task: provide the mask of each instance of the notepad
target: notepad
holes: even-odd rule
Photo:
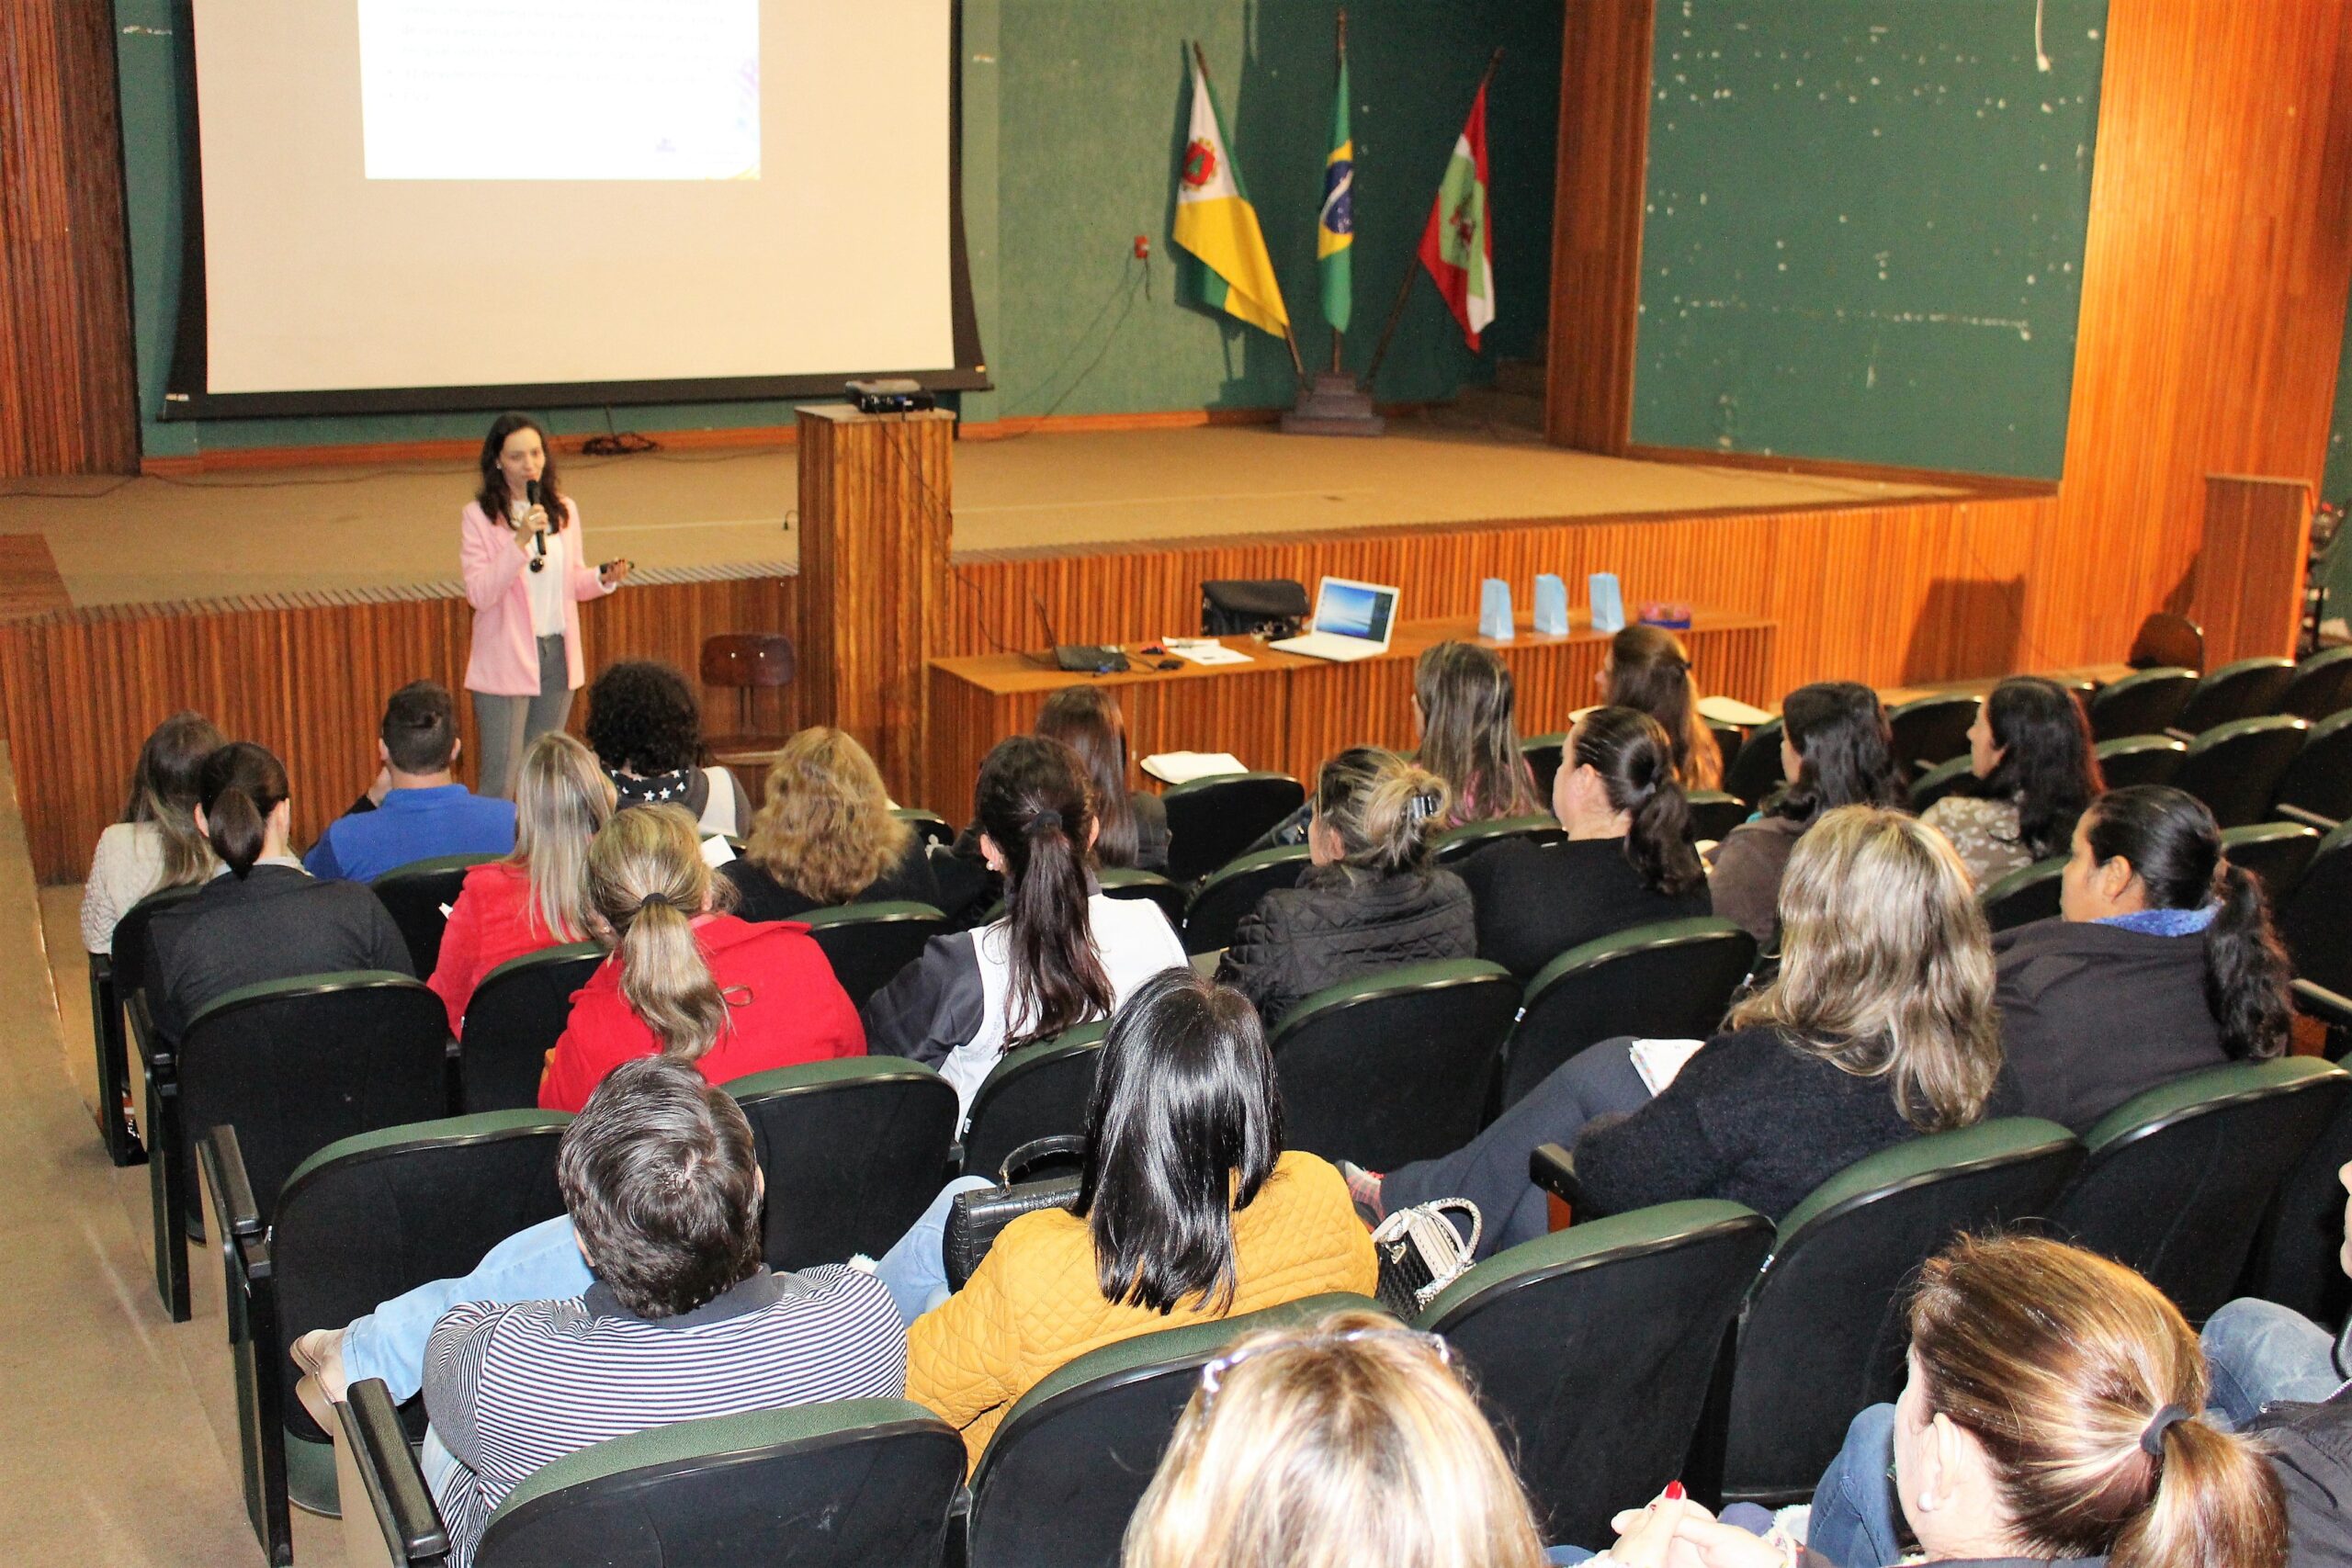
[[[1253,662],[1251,656],[1227,646],[1215,638],[1185,638],[1167,637],[1162,644],[1171,656],[1200,665],[1226,665]]]
[[[1654,1098],[1669,1086],[1686,1064],[1704,1044],[1704,1041],[1681,1039],[1634,1039],[1629,1048],[1633,1066]]]
[[[1715,722],[1744,728],[1751,728],[1770,722],[1775,716],[1767,711],[1733,698],[1720,695],[1708,695],[1701,698],[1696,705],[1701,717]]]
[[[723,836],[712,836],[702,840],[700,848],[701,857],[708,866],[715,868],[724,865],[737,858],[732,847]]]
[[[1230,753],[1214,752],[1177,751],[1148,755],[1140,761],[1143,771],[1164,783],[1179,784],[1203,778],[1249,772],[1247,765]]]

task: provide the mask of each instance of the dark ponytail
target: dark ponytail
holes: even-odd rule
[[[1691,840],[1691,822],[1671,739],[1658,719],[1629,706],[1609,706],[1589,712],[1571,733],[1566,765],[1593,767],[1603,782],[1611,808],[1628,813],[1632,823],[1624,841],[1623,853],[1645,886],[1666,897],[1678,897],[1702,884],[1705,874]]]
[[[2198,909],[2215,904],[2217,912],[2205,932],[2207,1000],[2233,1057],[2273,1057],[2286,1049],[2291,1026],[2289,1004],[2290,963],[2270,922],[2263,890],[2252,874],[2226,861],[2219,826],[2202,801],[2170,786],[2141,785],[2112,791],[2097,799],[2088,811],[2086,838],[2098,863],[2121,857],[2140,878],[2151,908]]]
[[[199,770],[198,801],[206,815],[207,837],[215,854],[239,880],[247,876],[265,848],[268,818],[289,795],[287,774],[280,761],[266,748],[252,742],[237,741],[220,747],[208,755]]]
[[[1093,823],[1085,766],[1069,745],[1037,737],[1015,737],[1000,743],[983,762],[976,790],[976,817],[1004,859],[1010,979],[1007,995],[1006,1048],[1046,1038],[1110,1012],[1114,990],[1093,946],[1088,901],[1089,841]]]

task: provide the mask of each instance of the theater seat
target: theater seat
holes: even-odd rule
[[[1100,1021],[1073,1028],[1052,1039],[1010,1051],[996,1064],[974,1093],[958,1161],[964,1175],[994,1179],[1012,1151],[1038,1138],[1083,1135],[1108,1024]]]
[[[1307,1324],[1341,1310],[1379,1310],[1370,1299],[1341,1292],[1307,1297],[1250,1314],[1137,1336],[1076,1358],[1032,1387],[1006,1414],[973,1473],[966,1544],[968,1568],[1098,1568],[1116,1563],[1127,1522],[1157,1469],[1179,1417],[1200,1382],[1201,1368],[1236,1340],[1257,1331]]]
[[[1717,1362],[1716,1351],[1773,1243],[1770,1222],[1741,1205],[1716,1201],[1664,1204],[1576,1226],[1501,1252],[1451,1283],[1415,1320],[1415,1326],[1444,1336],[1497,1428],[1535,1508],[1539,1530],[1548,1541],[1597,1545],[1611,1539],[1608,1521],[1629,1499],[1652,1497],[1681,1472]]]
[[[920,840],[927,846],[947,847],[954,843],[956,834],[954,825],[938,813],[917,807],[894,807],[891,814],[914,829]]]
[[[1184,887],[1166,877],[1148,871],[1126,868],[1102,868],[1098,874],[1099,885],[1106,897],[1151,902],[1160,909],[1172,931],[1180,930],[1190,897]]]
[[[148,984],[149,926],[155,914],[201,891],[202,883],[159,889],[144,897],[120,916],[112,935],[110,953],[88,955],[98,1117],[102,1141],[114,1166],[124,1167],[144,1164],[149,1155],[133,1124],[126,1102],[130,1075],[130,1043],[128,1019],[131,998]]]
[[[1563,749],[1567,739],[1566,731],[1522,738],[1520,749],[1533,778],[1538,797],[1547,803],[1552,799],[1555,784],[1563,760]]]
[[[2203,800],[2223,829],[2256,822],[2267,817],[2283,776],[2302,748],[2310,727],[2305,721],[2282,715],[2233,720],[2206,730],[2190,742],[2170,784]]]
[[[1953,793],[1962,781],[1972,776],[1973,759],[1966,754],[1945,761],[1921,773],[1909,785],[1910,806],[1915,812],[1924,812],[1938,801]]]
[[[2346,1192],[2337,1172],[2352,1158],[2352,1093],[2344,1096],[2328,1123],[2284,1176],[2257,1231],[2236,1294],[2256,1296],[2283,1304],[2317,1322],[2340,1323],[2352,1306],[2352,1280],[2347,1280],[2340,1259],[2345,1239]]]
[[[1900,704],[1888,711],[1894,754],[1898,765],[1907,770],[1923,770],[1969,754],[1968,733],[1984,701],[1979,695],[1964,694],[1939,694]]]
[[[468,1112],[535,1108],[547,1057],[569,1021],[571,997],[606,959],[607,952],[600,943],[586,942],[547,948],[502,963],[482,979],[467,1004],[458,1047],[460,1109]]]
[[[2133,670],[2143,671],[2167,666],[2186,668],[2193,671],[2205,667],[2205,636],[2200,625],[2188,617],[2173,612],[2153,612],[2143,618],[2126,659]]]
[[[2315,849],[2298,884],[2274,912],[2297,979],[2352,998],[2352,823],[2328,832]]]
[[[2098,742],[2094,748],[2107,789],[2171,784],[2187,751],[2187,744],[2166,735],[2136,735]]]
[[[475,866],[503,858],[492,853],[470,853],[435,857],[413,862],[383,873],[368,885],[391,916],[408,948],[416,976],[428,977],[434,973],[447,917],[444,910],[457,901],[467,872]]]
[[[1548,812],[1544,812],[1463,825],[1436,834],[1431,840],[1436,864],[1451,866],[1488,845],[1507,840],[1521,840],[1540,846],[1566,841],[1566,832]]]
[[[2310,655],[2296,664],[2294,675],[2272,710],[2298,716],[2317,724],[2352,706],[2352,646],[2339,646]]]
[[[1162,796],[1170,837],[1168,875],[1179,883],[1192,884],[1227,863],[1305,803],[1306,790],[1294,776],[1275,772],[1250,772],[1200,779],[1168,789]]]
[[[1996,932],[2041,919],[2054,918],[2060,913],[2062,878],[2067,857],[2057,856],[2028,865],[1998,878],[1980,890],[1979,898],[1991,930]]]
[[[2319,831],[2299,823],[2272,821],[2223,829],[2222,840],[2227,860],[2252,872],[2262,884],[2267,901],[2275,908],[2294,890],[2322,840]]]
[[[1569,1058],[1596,1043],[1620,1035],[1704,1039],[1716,1032],[1732,994],[1755,961],[1756,944],[1747,932],[1726,919],[1701,917],[1634,927],[1573,948],[1548,963],[1527,985],[1522,1010],[1505,1046],[1498,1110],[1517,1102]]]
[[[947,933],[949,926],[944,915],[933,906],[911,900],[888,900],[838,906],[809,911],[799,918],[810,928],[809,935],[824,952],[852,1004],[862,1010],[868,999],[893,980],[906,965],[915,961],[932,938]]]
[[[742,1108],[752,1126],[767,1192],[763,1253],[770,1267],[789,1270],[843,1261],[856,1253],[878,1258],[905,1233],[940,1190],[957,1121],[956,1090],[928,1066],[901,1058],[861,1056],[799,1065],[740,1077],[723,1086]]]
[[[2295,675],[2294,661],[2281,657],[2265,656],[2234,660],[2201,677],[2185,707],[2170,728],[2184,739],[2197,736],[2219,725],[2240,719],[2274,714]]]
[[[1783,731],[1781,721],[1776,718],[1751,730],[1737,752],[1727,761],[1723,781],[1723,789],[1754,807],[1758,806],[1785,780],[1780,749]]]
[[[1297,1003],[1272,1029],[1269,1042],[1283,1094],[1285,1145],[1382,1169],[1456,1150],[1477,1132],[1499,1054],[1520,1004],[1520,987],[1504,967],[1483,960],[1463,959],[1420,963],[1385,969],[1321,990]]]
[[[1192,955],[1228,947],[1242,919],[1253,910],[1268,891],[1295,887],[1311,864],[1310,852],[1302,845],[1261,851],[1237,858],[1217,869],[1191,897],[1182,923],[1182,936],[1185,951]]]
[[[716,1568],[721,1564],[790,1563],[795,1568],[865,1568],[872,1564],[932,1564],[941,1559],[951,1504],[964,1476],[965,1449],[956,1430],[921,1406],[899,1398],[841,1401],[677,1423],[597,1443],[540,1469],[511,1492],[490,1518],[474,1561],[478,1568],[537,1568],[592,1563],[600,1568]],[[377,1528],[395,1568],[435,1568],[447,1561],[448,1538],[380,1380],[355,1383],[341,1416],[348,1461],[376,1500]]]
[[[2233,1296],[2258,1225],[2280,1182],[2334,1118],[2352,1080],[2343,1069],[2305,1056],[2237,1063],[2187,1076],[2132,1098],[2083,1134],[2088,1156],[2049,1216],[2058,1234],[2134,1268],[2165,1292],[2195,1325]]]
[[[2196,688],[2198,678],[2193,669],[2175,666],[2143,668],[2099,689],[2091,699],[2088,713],[2094,740],[2107,740],[2131,736],[2161,734],[2177,721]]]
[[[2304,744],[2280,780],[2273,808],[2279,817],[2308,825],[2324,833],[2352,816],[2352,710],[2316,722],[2305,737]],[[2352,654],[2352,649],[2337,650]]]
[[[247,1509],[268,1562],[290,1562],[289,1495],[310,1511],[334,1514],[339,1507],[330,1441],[291,1393],[289,1348],[311,1329],[337,1328],[416,1286],[469,1273],[492,1247],[525,1228],[565,1213],[555,1176],[556,1149],[570,1116],[558,1112],[512,1111],[408,1124],[339,1140],[306,1158],[287,1179],[267,1224],[233,1127],[215,1127],[199,1147],[204,1179],[221,1224],[231,1353],[241,1410],[240,1437]],[[422,1401],[412,1400],[403,1414],[411,1434],[423,1438]]]

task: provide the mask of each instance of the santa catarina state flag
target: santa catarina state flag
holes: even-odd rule
[[[1202,301],[1276,336],[1286,336],[1288,318],[1260,224],[1233,159],[1205,74],[1196,59],[1193,68],[1189,135],[1180,171],[1173,242],[1203,263],[1207,274],[1202,284]]]
[[[1495,318],[1486,118],[1487,92],[1484,85],[1479,89],[1436,197],[1419,247],[1419,257],[1463,330],[1469,347],[1477,350],[1482,332]]]
[[[1343,59],[1339,67],[1339,78],[1322,202],[1318,217],[1317,248],[1320,276],[1322,314],[1336,332],[1346,332],[1351,315],[1351,220],[1352,146],[1350,124],[1347,67]]]

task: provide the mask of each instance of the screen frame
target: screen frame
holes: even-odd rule
[[[949,141],[949,264],[954,366],[930,368],[848,367],[838,371],[776,376],[222,393],[209,390],[209,340],[201,152],[192,0],[173,0],[175,66],[187,111],[181,127],[183,242],[177,311],[171,360],[159,416],[164,423],[209,419],[466,412],[799,399],[844,395],[847,379],[877,377],[905,378],[933,392],[993,390],[980,339],[970,277],[963,186],[963,0],[947,0],[950,8]]]
[[[1396,622],[1396,609],[1401,601],[1401,590],[1398,586],[1381,584],[1325,575],[1319,579],[1313,628],[1317,634],[1326,632],[1321,616],[1324,596],[1333,587],[1360,590],[1372,594],[1377,606],[1385,600],[1385,615],[1381,616],[1380,636],[1369,637],[1348,631],[1331,631],[1329,635],[1373,644],[1384,650],[1391,644]]]

